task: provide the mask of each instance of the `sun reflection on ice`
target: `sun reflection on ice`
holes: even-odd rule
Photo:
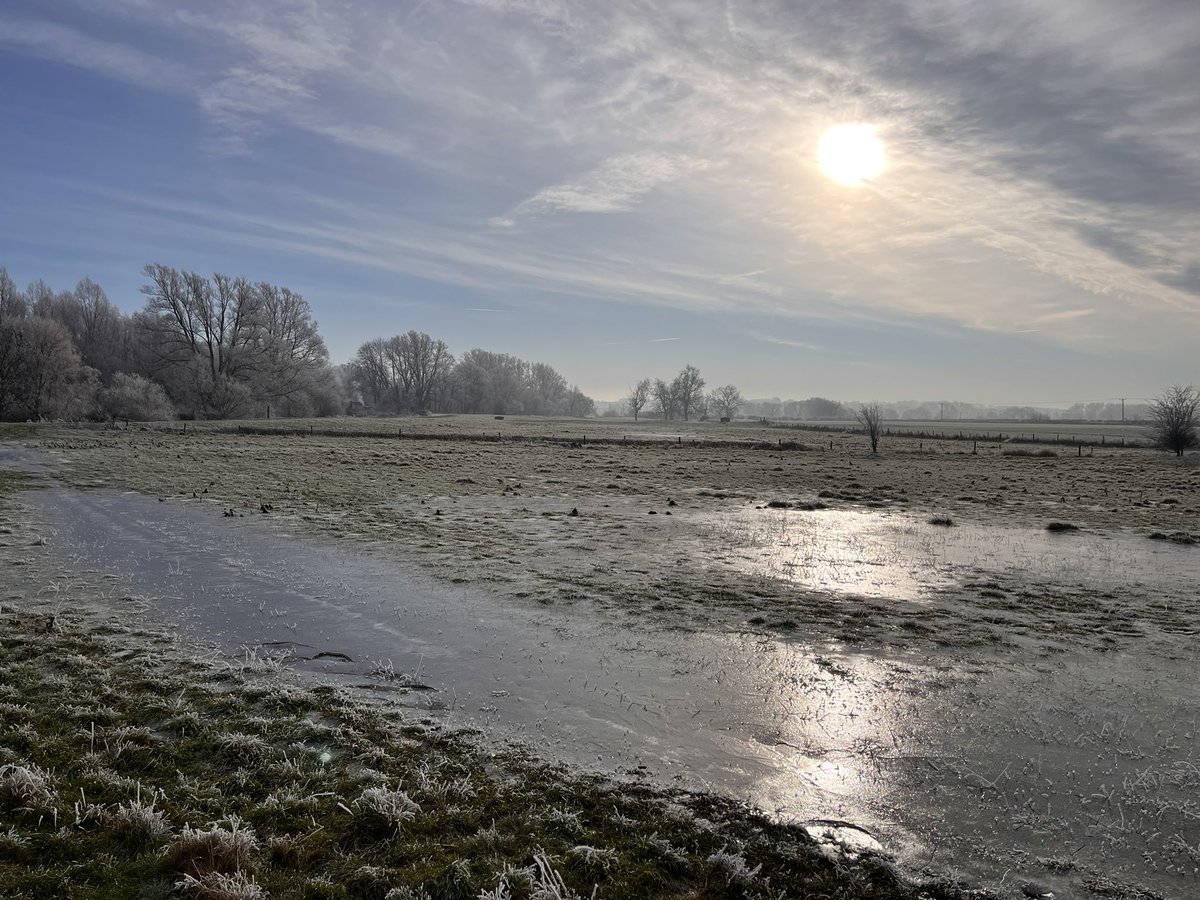
[[[709,518],[702,526],[707,544],[723,549],[725,564],[745,574],[781,580],[812,591],[916,602],[962,582],[965,575],[1018,573],[1024,578],[1074,584],[1111,586],[1122,585],[1177,589],[1186,588],[1194,577],[1190,571],[1193,564],[1184,554],[1167,552],[1133,536],[1087,534],[1056,535],[1040,529],[962,524],[947,529],[896,510],[814,510],[742,508]]]

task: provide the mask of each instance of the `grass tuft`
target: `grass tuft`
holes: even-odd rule
[[[163,813],[156,808],[154,801],[147,803],[142,802],[139,789],[138,796],[126,803],[120,804],[105,817],[108,827],[121,843],[133,850],[142,850],[154,844],[171,833],[171,829]],[[77,805],[77,818],[79,813]]]
[[[404,825],[414,820],[422,808],[411,799],[406,792],[382,787],[371,787],[364,790],[354,805],[371,817],[381,820],[398,833]]]
[[[33,809],[49,807],[56,800],[56,792],[51,785],[51,774],[35,764],[21,765],[7,764],[0,767],[0,807]]]
[[[184,896],[198,900],[257,900],[265,896],[263,889],[248,876],[241,872],[226,874],[219,872],[211,872],[198,877],[187,874],[175,885]]]
[[[212,823],[208,829],[202,830],[185,827],[180,837],[168,846],[164,862],[173,871],[200,879],[213,874],[232,876],[249,869],[258,850],[258,840],[253,830],[245,827],[236,815],[231,815],[226,820],[228,828],[217,822]]]

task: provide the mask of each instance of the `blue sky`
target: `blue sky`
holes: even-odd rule
[[[598,399],[616,398],[639,376],[667,377],[690,361],[714,384],[735,382],[746,395],[1028,403],[1152,396],[1167,384],[1200,380],[1200,8],[1191,0],[893,0],[607,3],[534,0],[427,0],[423,2],[66,0],[8,0],[0,13],[0,262],[20,284],[39,277],[62,289],[90,276],[125,310],[140,307],[140,268],[149,261],[284,283],[307,297],[337,362],[368,338],[416,328],[443,338],[459,353],[475,345],[549,362]],[[887,155],[886,171],[860,187],[839,186],[818,171],[816,145],[825,129],[842,122],[873,123]]]

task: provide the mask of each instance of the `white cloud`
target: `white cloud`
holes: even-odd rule
[[[517,206],[508,214],[495,220],[496,224],[511,225],[520,218],[558,212],[611,213],[631,210],[641,198],[655,188],[706,168],[708,164],[703,160],[652,153],[632,153],[612,157],[579,178],[544,188]]]
[[[59,62],[97,72],[107,77],[163,91],[179,91],[192,75],[184,66],[127,44],[95,38],[73,28],[48,21],[31,21],[0,15],[0,44],[32,56]]]

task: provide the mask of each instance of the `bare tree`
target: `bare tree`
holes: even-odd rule
[[[242,411],[251,398],[249,386],[241,380],[254,372],[262,327],[261,298],[256,288],[244,279],[217,274],[212,280],[193,272],[181,272],[162,265],[146,265],[144,273],[150,282],[141,289],[147,298],[146,308],[137,320],[155,354],[154,367],[181,401],[196,406],[196,411],[210,417],[223,418]]]
[[[572,385],[567,394],[566,409],[568,415],[574,417],[584,417],[594,415],[595,411],[595,401],[583,393],[576,385]]]
[[[308,304],[298,293],[263,282],[257,285],[259,326],[254,329],[254,343],[251,351],[254,358],[254,378],[260,399],[270,403],[285,403],[294,407],[307,408],[307,395],[316,377],[328,364],[328,353]]]
[[[679,410],[686,422],[692,414],[699,412],[703,404],[705,382],[697,368],[689,364],[676,376],[672,384]]]
[[[571,408],[572,401],[566,379],[549,364],[537,362],[529,365],[526,374],[526,394],[525,413],[537,415],[552,415]]]
[[[863,428],[871,446],[872,455],[877,452],[883,418],[883,408],[878,403],[862,404],[855,413],[855,418]]]
[[[84,363],[96,369],[106,376],[112,374],[118,359],[118,339],[121,315],[108,299],[103,289],[89,278],[84,278],[77,284],[73,294],[74,306],[76,311],[75,322],[68,326]]]
[[[678,398],[675,392],[675,382],[668,383],[656,378],[651,388],[651,392],[655,403],[662,417],[666,420],[674,418],[678,411]]]
[[[1184,451],[1198,444],[1196,430],[1200,423],[1200,392],[1196,388],[1173,385],[1151,403],[1149,428],[1152,440],[1156,447],[1174,452],[1176,456],[1182,456]]]
[[[650,400],[652,388],[652,384],[649,378],[643,378],[632,387],[626,401],[629,409],[637,422],[641,410],[647,405]]]
[[[733,385],[725,385],[714,390],[709,396],[709,404],[710,410],[716,412],[721,418],[734,418],[742,404],[743,399],[738,388]]]
[[[83,412],[76,401],[83,390],[94,390],[94,383],[89,384],[88,373],[92,370],[85,370],[65,328],[53,320],[37,316],[29,316],[18,322],[0,324],[0,382],[0,399],[6,403],[5,417],[37,420],[46,417],[74,418]]]
[[[456,392],[463,411],[473,413],[518,414],[524,412],[523,395],[527,379],[528,363],[512,355],[475,348],[464,353],[455,369]]]
[[[390,386],[390,382],[387,363],[385,356],[385,343],[382,338],[376,338],[361,345],[347,366],[350,381],[365,405],[374,409],[380,408],[387,396]]]

